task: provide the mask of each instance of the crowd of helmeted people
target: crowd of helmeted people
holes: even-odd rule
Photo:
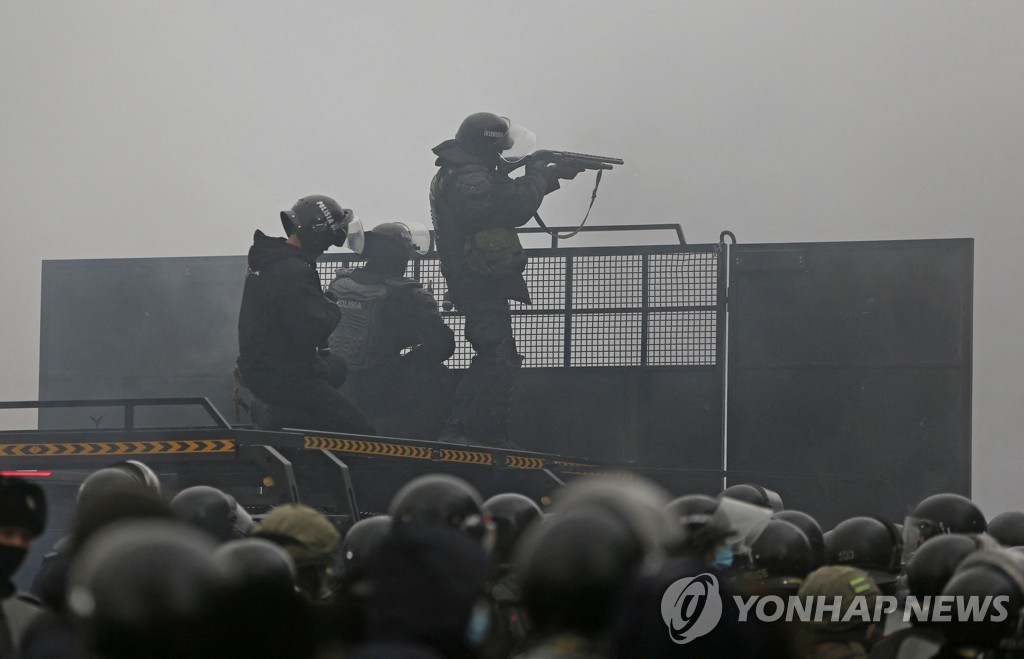
[[[974,502],[957,494],[939,493],[916,503],[902,524],[868,514],[844,520],[827,532],[807,513],[784,509],[780,495],[755,484],[734,485],[715,495],[676,496],[642,478],[580,478],[555,491],[544,511],[526,495],[508,492],[485,499],[466,480],[438,473],[413,478],[394,495],[386,515],[369,516],[342,530],[323,513],[303,504],[282,504],[254,517],[220,488],[194,485],[169,496],[150,467],[132,460],[92,472],[79,490],[69,534],[54,545],[35,569],[32,593],[17,593],[10,579],[47,523],[44,491],[26,479],[0,477],[0,657],[108,659],[258,657],[305,659],[365,658],[504,657],[992,657],[1024,656],[1024,512],[1006,512],[987,521]],[[753,614],[755,601],[795,597],[831,601],[831,615],[803,620]],[[928,615],[920,610],[949,598],[994,597],[1003,604],[982,616]],[[854,615],[882,600],[892,601],[879,616]],[[708,607],[712,591],[721,607]],[[900,615],[913,603],[915,615]]]

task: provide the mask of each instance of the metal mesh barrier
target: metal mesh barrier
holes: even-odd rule
[[[679,366],[714,366],[717,362],[720,287],[717,246],[705,246],[550,249],[528,250],[530,258],[525,274],[534,304],[512,303],[513,325],[519,352],[525,356],[524,367]],[[440,306],[447,290],[436,256],[430,255],[411,261],[406,275],[417,279],[433,292]],[[456,310],[440,312],[457,337],[456,353],[446,362],[450,368],[467,368],[474,352],[463,336],[464,317]],[[363,259],[356,254],[323,255],[317,267],[326,288],[339,267],[357,267]]]

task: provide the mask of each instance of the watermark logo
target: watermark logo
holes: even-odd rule
[[[810,623],[880,623],[891,615],[897,615],[907,622],[1002,622],[1008,618],[1009,596],[968,596],[907,597],[903,603],[891,596],[870,597],[858,594],[845,596],[734,596],[736,622],[758,621],[764,623],[773,623],[778,621]],[[713,574],[704,573],[677,580],[666,589],[661,600],[661,614],[673,642],[682,645],[708,634],[718,625],[723,615],[723,601],[718,580]]]
[[[661,606],[662,617],[669,630],[670,637],[676,644],[686,644],[712,631],[720,621],[723,609],[718,580],[713,574],[703,573],[696,576],[679,579],[668,587],[662,597]]]

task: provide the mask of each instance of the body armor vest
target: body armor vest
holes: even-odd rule
[[[329,338],[332,353],[342,355],[351,369],[365,369],[374,367],[385,361],[388,355],[381,354],[381,340],[383,328],[380,327],[381,311],[390,288],[384,279],[370,283],[361,283],[354,281],[351,277],[352,270],[340,270],[334,282],[330,284],[329,289],[335,296],[342,313],[340,322]]]

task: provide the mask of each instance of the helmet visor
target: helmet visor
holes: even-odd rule
[[[425,255],[430,251],[431,243],[431,239],[430,232],[424,224],[417,222],[411,222],[407,223],[401,223],[409,230],[410,249],[420,255]]]
[[[361,254],[365,245],[364,229],[361,221],[357,216],[353,215],[347,226],[347,237],[344,244],[353,252]]]
[[[727,497],[721,497],[718,501],[718,506],[710,523],[717,527],[731,529],[725,539],[725,543],[739,546],[738,551],[748,548],[757,538],[767,525],[771,518],[772,511],[768,509]]]
[[[508,129],[503,137],[498,140],[496,145],[500,152],[500,156],[505,162],[512,163],[517,162],[533,152],[537,144],[536,135],[531,131],[510,121],[509,119],[501,117],[508,125]]]

